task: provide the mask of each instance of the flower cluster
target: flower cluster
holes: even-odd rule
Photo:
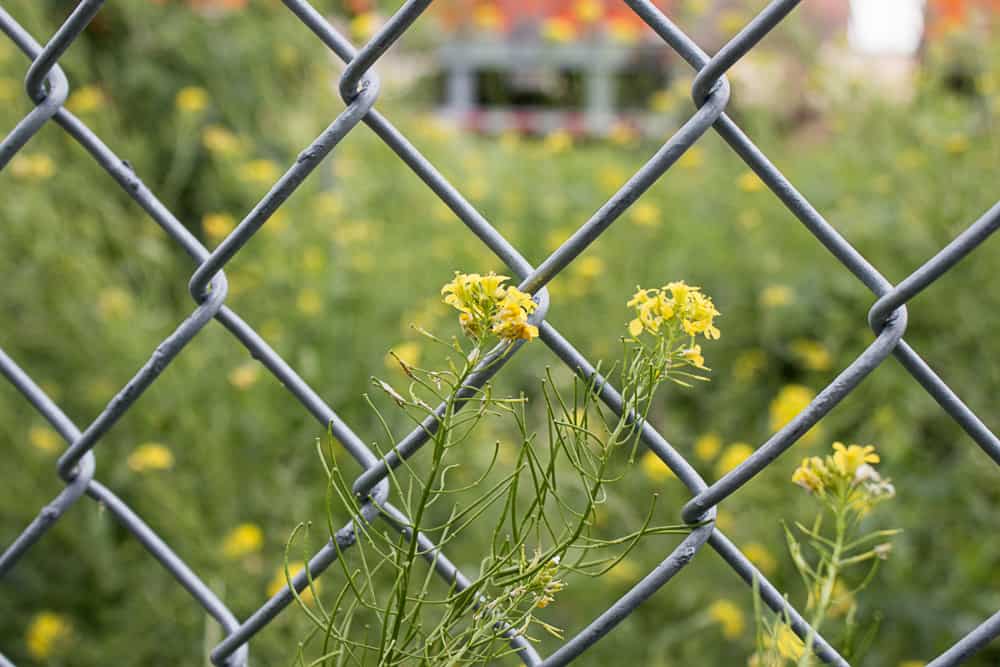
[[[463,330],[469,337],[478,338],[490,333],[506,341],[530,340],[538,336],[538,328],[528,322],[528,317],[537,307],[531,296],[512,286],[503,286],[509,278],[492,273],[485,275],[456,272],[454,280],[444,286],[441,291],[444,302],[460,312],[459,320]]]
[[[818,497],[824,497],[828,494],[835,494],[863,515],[874,503],[894,496],[894,488],[890,481],[883,479],[871,464],[879,464],[880,458],[873,445],[846,445],[836,441],[833,445],[833,453],[823,458],[816,456],[805,458],[792,475],[792,481]]]
[[[721,314],[716,310],[711,298],[701,292],[699,287],[689,286],[683,281],[676,281],[659,288],[646,289],[639,287],[631,300],[626,305],[635,309],[638,316],[629,323],[629,331],[632,336],[638,336],[644,331],[656,335],[660,333],[663,326],[677,325],[692,338],[699,333],[709,340],[719,339],[721,333],[714,325],[713,319]]]
[[[700,334],[709,341],[720,338],[720,331],[714,324],[714,318],[720,315],[711,298],[700,291],[699,287],[689,285],[682,281],[676,281],[659,288],[639,288],[626,305],[635,310],[636,317],[628,323],[629,334],[635,339],[645,332],[670,346],[678,338],[689,337],[689,344],[675,351],[672,347],[666,352],[684,365],[689,365],[702,370],[708,370],[704,363],[701,346],[695,343],[695,337]]]

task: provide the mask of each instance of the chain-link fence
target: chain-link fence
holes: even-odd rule
[[[876,339],[788,424],[776,432],[739,466],[710,486],[650,423],[642,423],[642,442],[664,461],[693,494],[681,513],[686,522],[703,521],[653,571],[553,654],[543,659],[525,639],[513,640],[525,665],[564,665],[579,657],[665,584],[709,544],[748,584],[758,580],[760,597],[773,610],[787,616],[793,630],[804,640],[811,632],[803,618],[714,524],[715,509],[791,446],[892,354],[993,460],[1000,465],[1000,441],[903,339],[907,321],[906,304],[979,245],[1000,225],[1000,202],[898,285],[891,284],[848,243],[794,187],[725,113],[730,91],[725,73],[796,7],[799,0],[775,0],[711,58],[648,0],[625,0],[629,7],[697,72],[692,88],[695,111],[673,136],[602,207],[536,268],[487,221],[375,107],[380,84],[373,67],[429,6],[432,0],[408,0],[361,49],[356,49],[306,0],[282,1],[346,66],[338,87],[347,107],[303,152],[266,195],[215,250],[209,252],[141,181],[138,175],[78,118],[63,107],[70,87],[58,61],[101,8],[105,0],[83,0],[43,47],[0,7],[0,29],[30,60],[24,87],[35,106],[0,143],[0,171],[50,119],[65,129],[197,264],[189,286],[196,308],[153,352],[149,360],[115,396],[97,418],[80,430],[17,363],[0,350],[0,372],[68,442],[56,468],[66,487],[0,555],[0,577],[8,573],[39,540],[83,494],[102,504],[222,627],[226,636],[210,653],[217,665],[247,665],[249,641],[294,601],[287,585],[242,622],[130,507],[95,478],[95,446],[189,342],[214,318],[272,373],[365,469],[354,484],[368,520],[380,518],[407,535],[408,518],[390,503],[387,480],[389,470],[417,452],[429,437],[429,428],[417,427],[385,457],[377,456],[226,301],[227,283],[223,269],[346,135],[362,123],[368,125],[520,280],[520,288],[533,294],[541,305],[533,316],[545,344],[577,374],[592,379],[596,369],[544,318],[549,306],[546,285],[589,246],[710,129],[714,129],[798,219],[877,298],[867,317]],[[936,667],[959,664],[1000,634],[1000,613],[996,613],[927,664]],[[300,592],[355,541],[355,527],[349,523],[291,581]],[[421,534],[420,547],[444,579],[466,587],[469,581]],[[813,649],[825,663],[849,664],[819,635]],[[623,399],[609,383],[599,381],[601,399],[620,415]],[[480,387],[512,357],[513,353],[470,380]],[[0,667],[12,664],[0,654]]]

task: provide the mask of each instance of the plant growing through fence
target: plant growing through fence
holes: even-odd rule
[[[891,551],[891,537],[902,531],[897,529],[869,530],[862,522],[878,504],[895,496],[895,490],[891,482],[881,476],[874,466],[881,461],[873,446],[834,442],[832,455],[806,457],[792,475],[792,481],[807,491],[819,504],[811,526],[795,523],[796,532],[784,525],[787,544],[793,563],[807,590],[806,610],[811,611],[809,623],[811,629],[804,642],[792,631],[788,617],[766,618],[755,594],[755,608],[757,621],[756,650],[750,661],[754,667],[782,667],[788,663],[802,667],[815,664],[812,648],[815,637],[827,620],[835,616],[844,619],[840,653],[847,658],[860,659],[878,630],[876,623],[866,628],[857,622],[857,595],[868,586]],[[861,578],[848,577],[848,571],[863,569]]]
[[[396,358],[410,382],[403,392],[381,379],[372,381],[412,421],[429,432],[432,453],[425,468],[404,461],[388,474],[394,497],[399,499],[403,513],[381,511],[400,531],[379,530],[362,516],[361,505],[333,455],[333,444],[317,447],[328,478],[327,505],[331,535],[335,532],[334,511],[348,510],[359,534],[356,548],[338,554],[343,584],[327,604],[295,596],[314,624],[309,640],[320,637],[321,649],[311,664],[352,665],[479,665],[520,650],[541,631],[561,638],[561,629],[543,619],[544,610],[556,602],[570,575],[602,576],[623,559],[645,536],[689,533],[690,525],[656,525],[653,521],[654,497],[640,527],[608,538],[598,527],[598,507],[607,500],[608,487],[624,477],[638,447],[638,423],[645,418],[659,386],[667,380],[683,386],[708,377],[697,336],[710,340],[720,337],[713,319],[719,315],[711,299],[697,288],[678,281],[656,289],[639,289],[627,305],[636,311],[623,342],[623,358],[608,374],[619,377],[626,408],[619,417],[602,406],[597,396],[599,376],[575,377],[571,389],[559,389],[548,371],[540,384],[545,416],[544,441],[528,428],[527,397],[498,397],[488,383],[479,388],[471,380],[511,351],[515,345],[539,336],[529,318],[537,306],[530,296],[506,284],[507,276],[458,273],[442,290],[445,303],[457,309],[463,337],[441,338],[426,330],[421,333],[448,353],[445,369],[421,369]],[[442,583],[433,573],[449,567],[440,550],[460,539],[473,522],[488,522],[493,537],[473,581],[460,580],[454,572]],[[490,418],[511,426],[519,446],[508,465],[501,462],[502,443],[493,442],[488,464],[470,482],[457,482],[469,448],[483,447],[477,427]],[[370,399],[389,442],[397,442],[388,420]]]

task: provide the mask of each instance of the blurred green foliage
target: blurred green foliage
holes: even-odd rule
[[[628,314],[623,303],[636,287],[681,279],[706,287],[722,312],[723,339],[706,352],[714,382],[653,406],[652,421],[712,481],[746,451],[766,440],[781,417],[831,381],[874,338],[864,322],[873,299],[711,133],[553,283],[549,321],[592,359],[614,359]],[[210,15],[136,0],[109,4],[62,60],[74,90],[68,103],[211,248],[343,107],[334,90],[339,68],[315,38],[278,2],[258,2],[248,11]],[[371,132],[359,127],[228,266],[229,302],[367,442],[381,433],[362,396],[372,375],[403,380],[385,357],[390,348],[430,366],[435,359],[409,327],[412,322],[446,335],[456,329],[437,292],[455,271],[505,271],[451,213]],[[322,519],[324,479],[313,446],[325,430],[215,322],[199,335],[96,449],[99,480],[118,492],[243,619],[262,604],[296,522]],[[82,426],[90,422],[190,310],[188,258],[63,131],[50,122],[0,177],[1,346]],[[935,655],[1000,607],[997,468],[894,360],[889,360],[787,454],[721,506],[719,524],[784,590],[802,592],[783,549],[779,520],[800,518],[799,495],[788,479],[801,457],[827,449],[831,440],[877,444],[900,497],[878,519],[906,531],[860,608],[863,617],[882,626],[866,665],[890,665]],[[948,48],[959,36],[929,48],[913,102],[900,107],[853,92],[808,127],[775,126],[767,110],[733,109],[743,126],[816,208],[892,282],[904,278],[995,202],[1000,88],[995,49]],[[193,664],[221,638],[217,627],[136,541],[90,500],[81,500],[3,582],[0,597],[0,649],[18,664],[35,665],[25,640],[36,613],[57,612],[72,629],[47,664]],[[531,262],[541,262],[655,151],[657,142],[622,136],[620,143],[464,135],[406,104],[405,91],[388,89],[383,110]],[[751,590],[708,550],[587,655],[582,664],[628,661],[645,665],[742,664],[752,649]],[[1000,426],[991,408],[1000,386],[995,242],[991,240],[912,302],[906,338],[991,428]],[[0,505],[0,542],[7,544],[62,487],[53,469],[61,443],[12,387],[0,384],[5,499]],[[651,538],[607,578],[569,586],[546,618],[572,635],[667,554],[677,538]],[[662,521],[670,523],[689,494],[656,463],[643,458],[632,485],[608,499],[608,522],[638,523],[655,492]],[[568,371],[539,343],[523,349],[496,381],[500,391],[535,396],[545,364],[568,382]],[[0,128],[10,128],[31,108],[20,88],[27,61],[0,39]],[[250,645],[255,665],[288,664],[306,623],[293,611],[269,626]],[[15,0],[9,11],[40,39],[51,34],[72,3]],[[476,568],[480,555],[471,542],[467,552],[450,554],[460,565]],[[147,456],[134,456],[148,442],[163,446],[171,457]],[[992,646],[969,664],[997,664],[1000,648]],[[227,545],[226,536],[245,522],[261,528],[242,532]],[[485,453],[469,452],[470,478]],[[973,86],[954,86],[956,68]]]

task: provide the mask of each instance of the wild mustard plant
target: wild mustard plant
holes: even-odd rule
[[[298,598],[314,625],[310,639],[321,637],[322,648],[312,665],[480,665],[514,652],[513,640],[537,641],[537,630],[561,638],[562,630],[539,617],[560,598],[572,575],[599,576],[617,567],[643,537],[656,534],[685,534],[690,525],[652,525],[654,496],[643,524],[611,538],[597,528],[598,507],[606,501],[608,485],[622,478],[628,458],[619,454],[638,443],[637,421],[644,418],[658,386],[667,379],[685,386],[690,378],[706,380],[708,371],[695,337],[719,338],[712,319],[719,315],[709,297],[680,281],[655,290],[640,290],[627,304],[636,311],[641,328],[630,325],[624,362],[612,369],[626,398],[621,414],[612,413],[598,400],[599,380],[574,378],[571,390],[561,389],[547,370],[541,392],[545,416],[544,441],[528,429],[526,397],[501,398],[486,383],[478,389],[472,380],[519,344],[536,338],[540,331],[529,319],[538,306],[529,295],[507,284],[507,276],[457,273],[441,290],[443,302],[457,310],[462,337],[440,338],[427,331],[419,331],[447,352],[447,364],[444,370],[427,370],[395,357],[410,381],[402,392],[383,380],[372,380],[428,437],[426,452],[389,473],[390,501],[399,511],[381,508],[385,521],[367,523],[347,477],[336,460],[332,441],[318,449],[328,477],[328,519],[331,535],[337,528],[332,512],[346,508],[359,535],[356,545],[338,555],[340,589],[328,607],[315,596]],[[482,559],[468,582],[443,581],[434,570],[443,567],[441,552],[460,553],[467,529],[488,526],[489,542],[471,541],[463,545]],[[463,471],[483,447],[477,426],[488,420],[500,420],[516,435],[517,451],[500,465],[502,445],[498,440],[488,448],[488,464],[469,481]],[[388,443],[399,439],[371,399]]]
[[[814,633],[822,631],[829,618],[843,618],[842,631],[830,634],[841,637],[837,649],[847,659],[859,659],[874,637],[878,625],[861,627],[857,620],[857,596],[874,578],[881,562],[889,557],[892,548],[891,539],[899,530],[869,530],[862,522],[879,504],[894,497],[895,491],[891,482],[880,475],[874,466],[881,461],[873,446],[834,442],[831,455],[806,457],[793,473],[791,481],[803,489],[819,504],[811,527],[796,522],[794,533],[786,524],[785,534],[791,558],[807,590],[807,619]],[[788,664],[803,666],[817,664],[812,651],[815,637],[810,633],[804,643],[791,629],[788,618],[781,617],[769,620],[765,617],[757,601],[757,649],[749,663],[755,667],[782,667]]]

